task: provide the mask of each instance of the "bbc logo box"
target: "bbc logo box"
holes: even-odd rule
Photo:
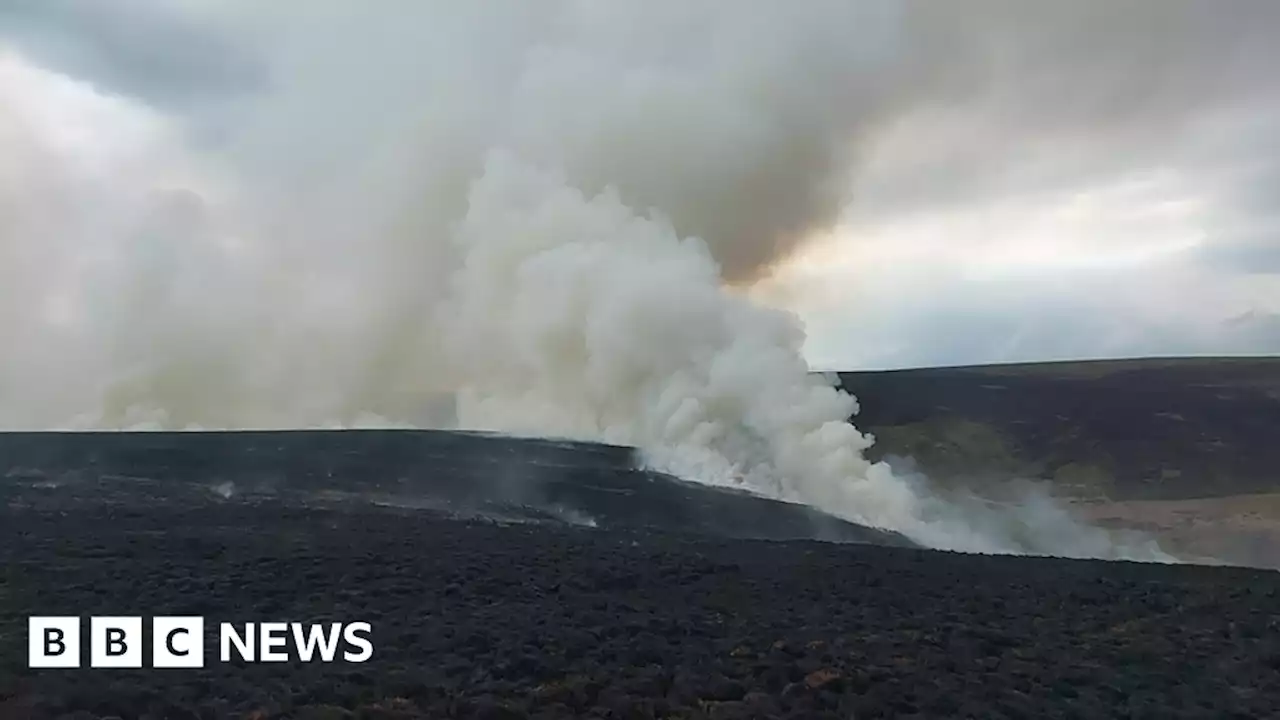
[[[97,668],[143,668],[143,617],[97,616],[89,618],[89,632],[86,644],[82,641],[80,616],[33,617],[28,618],[29,668],[75,668],[80,666],[84,645],[88,646],[89,666]],[[204,618],[192,616],[154,617],[152,621],[152,668],[199,668],[204,666]]]
[[[344,662],[361,663],[368,661],[373,653],[370,624],[365,622],[324,624],[289,622],[245,623],[239,627],[225,622],[218,625],[219,662],[264,662],[334,662],[340,657]],[[97,616],[89,618],[87,638],[82,637],[81,618],[72,616],[29,617],[29,668],[80,668],[83,651],[87,648],[90,668],[144,668],[143,617]],[[205,663],[205,619],[197,616],[160,616],[150,619],[151,668],[203,668]]]
[[[74,668],[80,666],[80,618],[73,616],[53,616],[49,617],[30,617],[28,633],[29,645],[29,668]]]

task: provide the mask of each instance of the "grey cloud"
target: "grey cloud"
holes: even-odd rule
[[[1144,135],[1151,127],[1242,94],[1254,94],[1261,85],[1274,85],[1273,62],[1280,54],[1275,42],[1280,33],[1280,6],[1266,0],[1240,0],[1229,5],[1201,0],[1128,0],[1123,3],[1089,0],[1066,3],[1049,0],[968,0],[950,3],[908,0],[909,60],[918,87],[907,90],[950,103],[982,103],[999,106],[1000,113],[1036,123],[1042,129],[1080,130],[1082,124]]]
[[[251,45],[241,40],[211,17],[204,17],[162,1],[152,0],[10,0],[0,5],[0,40],[12,43],[48,67],[89,80],[114,92],[143,98],[147,103],[163,107],[198,105],[217,99],[263,88],[266,82],[265,69]]]
[[[1068,3],[1051,0],[904,0],[898,4],[900,28],[876,67],[884,91],[860,98],[877,104],[855,130],[866,136],[858,145],[872,150],[905,126],[910,152],[888,152],[884,163],[863,172],[853,200],[858,211],[872,217],[957,204],[986,202],[1011,195],[1066,190],[1129,171],[1168,165],[1194,144],[1202,122],[1264,97],[1280,102],[1280,84],[1272,69],[1280,66],[1280,4],[1264,0],[1236,0],[1228,5],[1207,0],[1077,0]],[[162,105],[196,106],[197,124],[216,124],[219,98],[269,87],[268,61],[283,27],[308,23],[302,12],[266,3],[225,2],[223,15],[195,12],[196,5],[165,0],[15,0],[0,6],[0,32],[56,66]],[[377,18],[393,13],[421,21],[422,13],[382,4],[363,22],[348,26],[348,42],[377,56],[391,51],[369,45],[381,37],[400,53],[406,34]],[[554,25],[555,4],[539,12],[520,11],[527,39]],[[687,28],[680,41],[685,45],[713,37],[715,28]],[[476,61],[470,69],[452,68],[485,85],[488,62]],[[829,222],[831,198],[821,198],[818,222]],[[638,191],[638,202],[681,201]],[[828,142],[793,151],[835,153]],[[434,10],[446,25],[457,11],[442,6]],[[431,43],[416,42],[420,55],[433,58]],[[502,2],[481,6],[498,19]],[[719,231],[704,221],[686,231]],[[787,218],[788,229],[804,226],[804,219]],[[324,59],[340,73],[349,63]],[[728,231],[744,233],[743,223],[728,223]],[[849,42],[867,42],[848,27]],[[344,38],[338,33],[329,39],[339,48]],[[369,64],[353,57],[355,68]]]
[[[1250,352],[1259,351],[1269,353],[1280,353],[1280,313],[1267,313],[1253,310],[1231,319],[1228,323],[1232,336],[1237,339],[1241,352]]]
[[[1221,188],[1214,215],[1207,230],[1209,240],[1200,252],[1200,261],[1216,270],[1254,274],[1280,273],[1280,101],[1276,107],[1256,111],[1249,116],[1248,122],[1227,128],[1225,147],[1210,148],[1207,156],[1199,159],[1205,179]]]
[[[1280,226],[1273,225],[1241,236],[1229,236],[1217,242],[1207,245],[1201,253],[1201,261],[1208,266],[1229,272],[1249,274],[1280,274]]]
[[[883,130],[902,133],[905,148],[892,152],[862,180],[856,200],[859,212],[874,216],[960,204],[985,202],[1013,195],[1069,190],[1125,173],[1186,162],[1184,156],[1223,115],[1249,114],[1260,99],[1280,102],[1280,84],[1272,69],[1280,65],[1280,4],[1258,0],[1244,0],[1227,5],[1199,0],[1153,0],[1053,2],[1049,0],[966,0],[949,3],[908,0],[894,110]],[[1250,150],[1270,150],[1270,139]]]
[[[1116,307],[1077,298],[1038,298],[1024,295],[1011,302],[996,302],[980,297],[964,302],[929,307],[917,314],[897,315],[893,324],[870,329],[864,324],[827,335],[846,338],[857,347],[841,348],[838,340],[821,350],[825,356],[858,358],[855,363],[825,362],[821,369],[896,368],[1122,357],[1208,355],[1267,355],[1280,353],[1280,315],[1254,312],[1230,319],[1209,330],[1192,330],[1169,318],[1163,322],[1144,321]]]
[[[877,64],[879,90],[856,131],[854,212],[869,222],[903,214],[1090,187],[1147,170],[1175,167],[1203,184],[1218,206],[1200,262],[1231,272],[1280,272],[1280,151],[1280,4],[1269,0],[904,0],[894,49]],[[367,14],[325,5],[314,12],[351,16],[353,23],[330,23],[323,46],[351,47],[351,58],[308,45],[299,62],[323,65],[309,75],[328,104],[300,104],[246,156],[280,173],[291,147],[304,157],[279,185],[302,178],[321,183],[352,165],[345,160],[365,154],[371,143],[415,121],[404,89],[448,85],[450,92],[421,102],[467,101],[516,76],[525,57],[505,49],[526,45],[556,24],[541,9],[499,14],[481,45],[459,53],[444,37],[408,22],[388,22],[389,12],[418,19],[433,11],[446,26],[511,4],[441,5],[411,13],[408,5],[371,5]],[[199,125],[218,122],[211,109],[222,99],[270,87],[274,45],[295,20],[308,26],[304,5],[226,1],[238,24],[221,24],[162,0],[11,0],[0,5],[0,39],[7,38],[52,65],[184,113]],[[1175,323],[1142,326],[1081,301],[1004,298],[961,307],[940,301],[918,316],[901,317],[893,336],[910,347],[894,363],[962,362],[1132,352],[1202,352],[1221,345],[1275,348],[1263,320],[1210,339],[1191,336]],[[757,221],[772,204],[732,202],[747,195],[731,189],[719,193],[707,182],[673,185],[660,172],[634,179],[628,198],[676,207],[687,227],[729,235],[767,224]],[[587,53],[641,38],[664,63],[715,37],[714,27],[667,27],[627,26],[627,36],[569,47]],[[663,149],[637,145],[626,114],[617,116],[620,130],[580,154],[586,164],[620,148],[656,161],[659,172],[683,162],[692,178],[702,169],[707,142],[688,147],[685,160],[667,160]],[[831,149],[829,126],[797,145],[779,144],[769,163],[831,171],[821,160]],[[817,212],[805,202],[789,203],[806,217],[765,217],[783,229],[828,221],[832,202],[824,185]],[[344,110],[355,103],[389,107],[348,132],[331,131],[330,125],[355,122]],[[568,102],[546,111],[548,130],[591,115]],[[654,121],[679,128],[707,113],[666,114],[645,106]],[[375,175],[366,185],[435,198],[407,179],[402,188]],[[577,170],[599,184],[616,180],[608,163]],[[323,136],[326,165],[312,155],[314,144],[292,123],[304,116],[306,136]],[[761,183],[760,196],[773,202],[796,183]],[[474,58],[467,64],[435,64],[433,54]],[[704,216],[677,207],[685,201],[715,208]],[[595,98],[614,92],[603,81]],[[844,65],[820,62],[823,72]]]

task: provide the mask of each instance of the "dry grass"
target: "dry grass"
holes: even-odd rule
[[[1107,527],[1143,530],[1154,535],[1174,552],[1189,559],[1224,562],[1280,569],[1280,492],[1201,499],[1108,502],[1104,501],[1073,501],[1073,509],[1084,519]]]

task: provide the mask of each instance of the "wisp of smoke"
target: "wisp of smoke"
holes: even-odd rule
[[[803,328],[792,314],[756,304],[729,287],[764,274],[812,231],[834,221],[843,199],[841,179],[881,106],[881,71],[893,60],[893,3],[816,0],[792,6],[664,0],[623,5],[553,0],[535,4],[423,2],[374,13],[346,4],[299,18],[230,3],[254,29],[273,70],[271,92],[229,107],[214,147],[183,135],[198,126],[35,67],[18,55],[0,55],[0,322],[7,349],[0,363],[0,419],[7,427],[206,428],[433,425],[602,440],[636,445],[651,466],[699,481],[732,485],[819,508],[941,548],[1167,559],[1159,550],[1119,548],[1065,519],[1047,539],[1038,520],[1010,533],[1009,515],[954,504],[863,456],[872,441],[849,422],[857,401],[810,372],[801,353]],[[1053,515],[1027,505],[1018,518]]]

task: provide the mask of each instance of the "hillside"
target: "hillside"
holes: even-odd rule
[[[1054,495],[1072,502],[1080,516],[1108,526],[1147,530],[1156,534],[1166,547],[1185,554],[1275,568],[1280,556],[1280,358],[1211,358],[1079,362],[839,373],[843,386],[859,398],[862,409],[855,423],[878,438],[871,454],[878,459],[908,458],[937,485],[997,496],[1019,487],[1018,479],[1034,481]]]
[[[859,399],[862,409],[855,423],[876,436],[875,456],[911,456],[936,481],[976,483],[1019,477],[1050,479],[1064,493],[1121,500],[1175,500],[1280,491],[1276,468],[1280,466],[1280,359],[1189,359],[1085,362],[839,373],[843,386]]]

